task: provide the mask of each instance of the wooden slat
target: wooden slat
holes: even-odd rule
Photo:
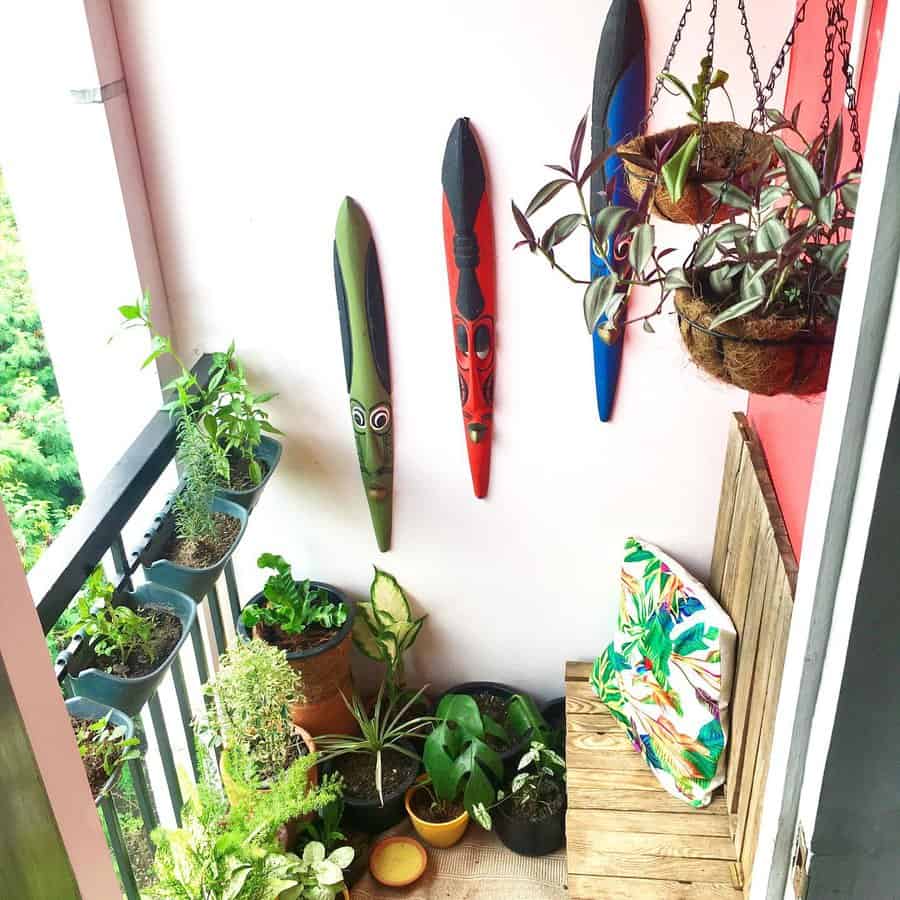
[[[608,714],[604,713],[592,714],[573,714],[566,715],[566,727],[568,732],[585,732],[598,733],[615,732],[624,733],[622,726]]]
[[[566,661],[565,678],[566,682],[573,681],[587,681],[592,673],[593,667],[593,662],[581,661]]]
[[[714,549],[711,563],[709,587],[715,596],[720,596],[724,577],[727,555],[727,537],[731,530],[735,505],[736,485],[745,443],[740,421],[734,417],[729,433],[715,534]]]
[[[636,854],[654,857],[673,857],[693,859],[717,859],[731,862],[735,860],[734,846],[730,837],[712,836],[695,837],[678,834],[654,833],[640,833],[607,830],[593,824],[594,811],[586,810],[569,810],[566,819],[566,831],[568,839],[587,845],[597,852],[609,854]]]
[[[570,796],[581,788],[593,789],[598,788],[611,788],[620,787],[624,789],[663,792],[660,783],[646,766],[643,771],[627,772],[622,774],[595,769],[590,770],[569,768],[567,772],[567,785]]]
[[[626,789],[618,787],[580,787],[575,790],[569,789],[568,802],[569,808],[594,809],[601,810],[669,813],[680,814],[687,808],[685,803],[662,790],[656,791]],[[709,816],[718,816],[728,821],[724,797],[720,794],[706,807],[692,809],[688,814],[694,817]]]
[[[676,813],[577,810],[569,809],[569,822],[578,828],[587,827],[615,832],[630,832],[646,834],[667,834],[684,836],[689,839],[704,836],[730,838],[727,817],[694,815],[692,811]],[[685,810],[690,808],[682,804]]]
[[[620,727],[617,731],[601,733],[569,732],[566,741],[566,760],[569,768],[584,769],[597,769],[613,771],[643,771],[647,769],[647,763],[642,754],[637,753],[627,735]]]
[[[571,875],[568,880],[568,892],[571,900],[735,900],[742,895],[731,884],[689,883],[678,881],[637,878],[603,877]]]
[[[652,876],[659,879],[706,883],[735,883],[736,872],[735,863],[719,859],[701,859],[658,856],[651,858],[644,854],[602,852],[580,836],[568,834],[567,839],[568,870],[570,875],[590,875],[608,877],[619,877],[625,879]]]

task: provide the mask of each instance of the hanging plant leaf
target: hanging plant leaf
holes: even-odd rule
[[[629,208],[617,206],[608,206],[598,212],[594,218],[593,230],[595,239],[601,247],[605,246],[618,229],[623,220],[633,212]]]
[[[655,165],[653,161],[645,156],[629,152],[619,152],[618,154],[619,158],[641,168],[651,170],[651,171],[655,169]]]
[[[651,334],[655,334],[655,330],[648,319],[644,319],[642,323],[642,327],[644,331]]]
[[[589,111],[586,111],[576,128],[570,151],[570,157],[571,170],[573,177],[577,178],[579,170]]]
[[[779,218],[773,217],[762,223],[754,238],[753,245],[756,252],[761,253],[780,250],[789,239],[790,235],[787,228]]]
[[[769,185],[760,190],[760,198],[759,205],[762,210],[765,210],[777,203],[787,192],[785,187],[781,185]]]
[[[859,184],[854,182],[844,185],[841,189],[841,197],[845,206],[853,212],[855,212],[857,207],[859,188]]]
[[[605,163],[615,152],[615,148],[611,148],[592,158],[578,179],[578,186],[582,187]],[[614,183],[614,176],[607,185],[607,196],[611,196],[612,192],[610,185]]]
[[[836,197],[833,192],[827,194],[818,200],[815,206],[815,214],[822,223],[830,227],[832,224],[836,207]]]
[[[702,186],[714,199],[718,200],[721,194],[723,204],[746,211],[750,210],[753,206],[753,202],[749,195],[737,186],[726,182],[718,181],[704,182]]]
[[[593,333],[598,324],[603,312],[604,307],[614,292],[618,283],[618,278],[614,273],[596,277],[586,289],[583,302],[585,322],[589,333]]]
[[[738,237],[748,233],[747,227],[738,223],[727,223],[699,241],[694,256],[694,266],[702,266],[709,262],[719,244],[726,244],[734,241]]]
[[[686,182],[689,169],[695,158],[699,146],[700,136],[698,132],[693,132],[679,149],[662,168],[661,173],[666,188],[672,200],[677,203],[681,200]]]
[[[583,214],[567,214],[554,222],[547,230],[542,237],[540,242],[542,249],[549,250],[569,237],[584,220]]]
[[[765,297],[764,292],[741,300],[729,307],[713,319],[709,327],[713,330],[724,323],[748,314],[758,308],[762,303]]]
[[[572,183],[567,179],[556,179],[541,187],[526,208],[525,216],[530,217],[556,196],[567,184]]]
[[[850,241],[843,241],[843,242],[823,246],[819,253],[819,258],[831,275],[837,275],[840,270],[844,267],[847,259],[850,247]]]
[[[531,251],[534,252],[537,246],[537,241],[532,228],[527,219],[513,201],[511,204],[512,213],[517,226],[520,232],[527,243]]]
[[[653,251],[655,241],[653,225],[644,223],[634,230],[629,250],[629,261],[634,272],[641,276],[646,265],[650,259]]]
[[[822,194],[821,185],[813,167],[805,156],[793,150],[777,137],[773,139],[776,149],[784,164],[788,181],[792,191],[800,202],[810,208],[814,208]]]
[[[710,271],[709,276],[709,281],[711,289],[720,297],[725,297],[733,293],[734,288],[732,279],[729,276],[729,267],[723,266]]]
[[[828,139],[823,167],[823,186],[826,191],[831,191],[836,182],[842,154],[843,144],[843,129],[842,116],[838,117]]]
[[[680,289],[692,289],[692,285],[687,277],[684,269],[680,267],[675,267],[667,272],[664,281],[664,290],[668,292]]]

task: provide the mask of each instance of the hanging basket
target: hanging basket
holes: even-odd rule
[[[724,323],[713,330],[709,326],[718,310],[686,289],[676,290],[675,303],[682,339],[689,355],[698,367],[716,379],[759,395],[771,396],[781,394],[808,396],[823,392],[827,384],[836,324],[834,319],[823,317],[811,326],[806,316],[741,318]]]
[[[703,170],[699,174],[693,167],[680,200],[676,203],[661,182],[656,185],[652,203],[654,212],[663,218],[682,224],[700,224],[705,222],[713,211],[717,199],[702,187],[703,182],[728,180],[736,154],[741,154],[741,163],[734,169],[733,180],[751,171],[775,154],[772,139],[766,135],[751,131],[745,148],[744,141],[747,130],[731,121],[707,124],[708,148],[704,151]],[[655,149],[663,147],[672,137],[676,137],[678,147],[696,130],[697,125],[686,125],[678,128],[635,138],[619,147],[621,151],[653,159]],[[656,177],[653,172],[627,159],[623,159],[629,191],[637,204]],[[741,212],[723,203],[716,210],[713,222],[721,222]]]

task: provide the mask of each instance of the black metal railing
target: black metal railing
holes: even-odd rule
[[[121,534],[175,457],[175,424],[168,412],[158,411],[29,572],[29,583],[44,633],[48,635],[98,564],[108,560],[116,574],[117,590],[131,590],[152,530],[147,529],[137,547],[128,554]],[[227,648],[226,627],[216,585],[206,595],[211,624],[211,640],[205,641],[199,614],[191,631],[190,652],[185,644],[165,677],[171,679],[194,779],[199,778],[202,762],[198,757],[192,726],[195,711],[185,677],[183,656],[192,657],[200,686],[209,679],[210,661]],[[147,703],[155,747],[175,821],[179,823],[183,802],[175,757],[158,690]],[[113,796],[105,794],[98,804],[124,892],[129,900],[140,900],[140,889]],[[160,822],[144,755],[126,763],[148,850],[150,833]],[[240,606],[233,562],[229,560],[223,572],[232,621],[237,622]],[[69,661],[78,649],[78,636],[56,659],[56,674],[65,695],[72,694],[66,673]],[[212,356],[204,355],[192,369],[203,386],[207,381]],[[134,717],[146,752],[148,744],[140,715]],[[168,512],[168,502],[156,520]]]

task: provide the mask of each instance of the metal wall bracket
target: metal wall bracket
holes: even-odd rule
[[[122,78],[96,87],[70,90],[70,95],[75,103],[82,104],[103,103],[117,96],[127,93],[126,80]]]

